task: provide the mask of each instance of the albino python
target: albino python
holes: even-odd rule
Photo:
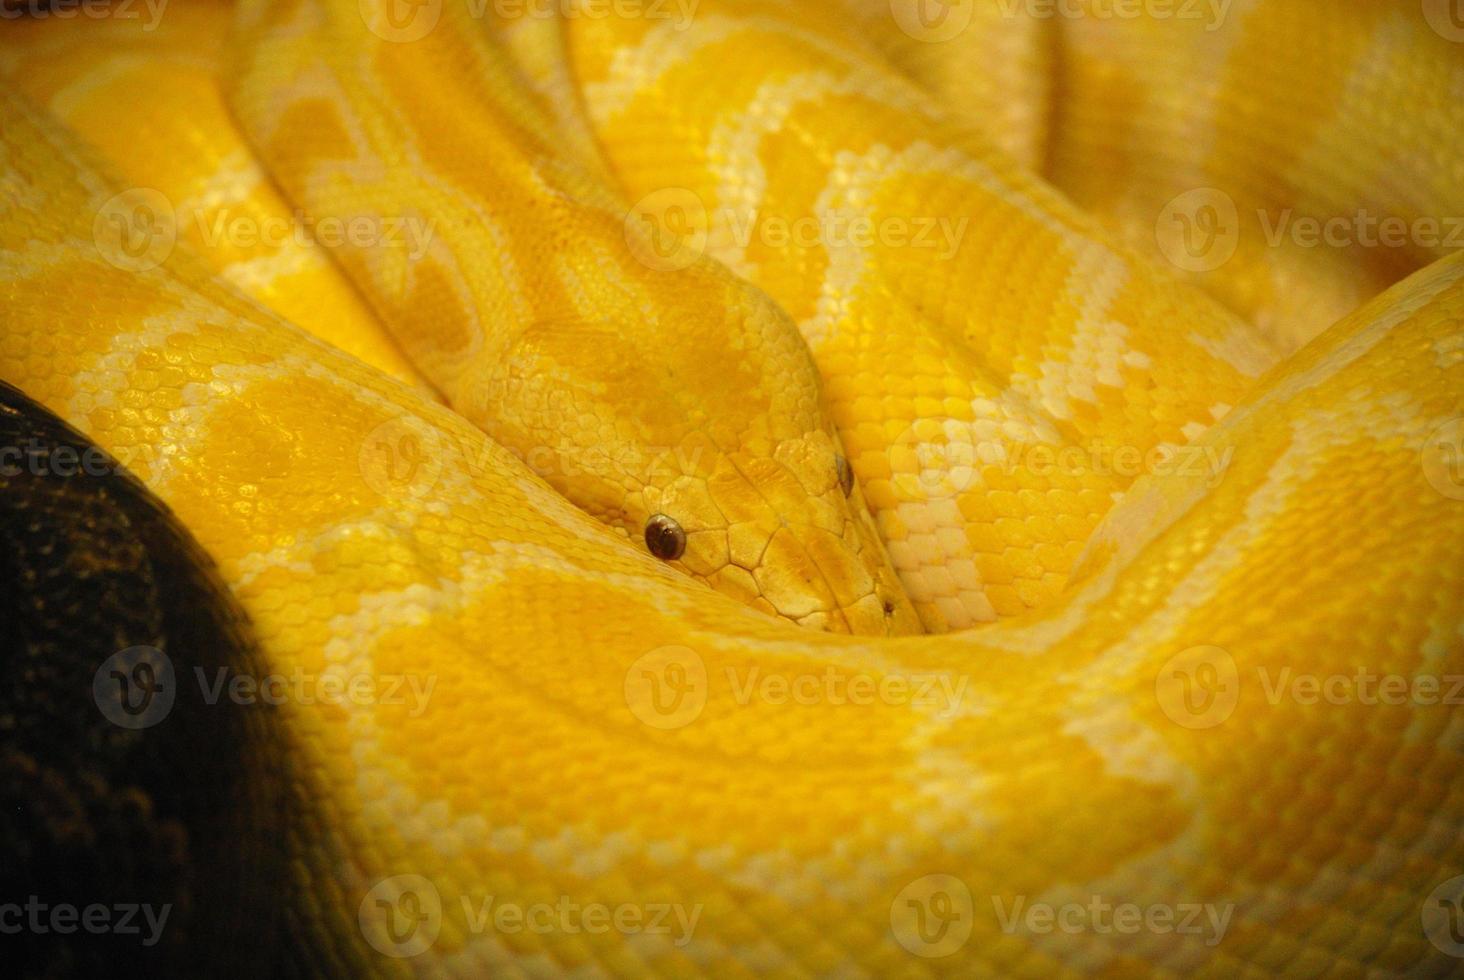
[[[259,787],[237,853],[200,832],[194,869],[245,880],[250,937],[199,914],[185,961],[334,975],[1450,975],[1464,957],[1464,255],[1426,246],[1316,254],[1252,241],[1210,272],[1174,267],[1156,186],[1200,187],[1192,169],[1135,137],[1111,187],[1065,146],[1153,87],[1226,60],[1280,3],[1238,4],[1209,42],[1177,20],[1101,23],[1103,4],[1064,4],[1065,15],[1026,24],[1018,4],[988,6],[957,35],[897,3],[705,0],[693,6],[212,0],[167,9],[156,31],[34,13],[0,41],[0,376],[39,404],[10,399],[40,433],[74,426],[146,482],[214,561],[251,626],[252,647],[204,658],[296,684],[257,724],[220,723],[220,749]],[[1450,37],[1447,3],[1329,12],[1334,31],[1282,21],[1298,63],[1354,65],[1289,75],[1299,105],[1332,99],[1396,121],[1422,160],[1405,200],[1384,180],[1271,161],[1244,141],[1218,172],[1304,208],[1387,207],[1446,222],[1459,192],[1464,29]],[[1158,75],[1063,96],[1064,78],[1127,48],[1193,45]],[[1186,126],[1230,109],[1274,137],[1303,110],[1245,87],[1210,87]],[[1359,36],[1414,52],[1407,85],[1357,60]],[[303,228],[287,244],[205,235],[215,217]],[[984,50],[970,98],[938,52]],[[187,641],[156,642],[191,684]],[[1012,77],[1010,113],[981,118]]]

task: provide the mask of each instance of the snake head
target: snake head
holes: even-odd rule
[[[569,317],[538,322],[516,335],[500,356],[480,359],[485,369],[466,373],[453,398],[455,406],[510,449],[567,498],[667,564],[768,614],[829,631],[882,635],[920,632],[919,620],[889,561],[820,396],[819,378],[805,343],[788,316],[759,291],[732,278],[691,269],[680,274],[702,279],[636,308],[652,315],[610,322]]]
[[[818,629],[861,634],[893,634],[919,632],[918,620],[887,559],[850,468],[831,432],[816,430],[769,439],[758,437],[729,451],[693,432],[680,447],[680,458],[666,461],[668,468],[634,494],[621,521],[632,537],[643,520],[641,536],[649,553],[763,612]]]

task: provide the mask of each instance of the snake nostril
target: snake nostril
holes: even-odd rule
[[[652,555],[663,560],[672,561],[680,558],[684,552],[686,544],[686,535],[682,528],[674,519],[662,514],[655,514],[647,521],[644,534],[646,544]]]
[[[850,496],[854,488],[854,475],[851,467],[846,457],[841,454],[835,456],[835,463],[838,480],[841,490],[846,497]]]

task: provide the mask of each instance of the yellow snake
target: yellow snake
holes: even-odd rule
[[[904,6],[704,0],[684,19],[676,5],[246,2],[170,7],[157,27],[41,18],[7,26],[2,59],[17,87],[0,98],[0,373],[130,465],[208,549],[248,615],[270,672],[373,681],[377,697],[283,704],[290,879],[277,883],[296,971],[348,975],[1449,975],[1464,952],[1464,691],[1464,258],[1442,244],[1395,250],[1258,246],[1243,224],[1234,257],[1207,271],[1160,229],[1170,186],[1224,193],[1248,219],[1256,200],[1449,220],[1458,199],[1464,54],[1442,5],[1239,4],[1203,39],[1182,18],[1115,23],[1096,2],[1020,26],[1016,3],[942,41]],[[1297,103],[1255,99],[1239,54],[1273,13],[1299,68],[1277,72]],[[1256,136],[1209,170],[1142,148],[1154,129]],[[1229,63],[1238,74],[1178,123],[1151,106],[1151,92]],[[220,213],[314,229],[273,247],[202,234]],[[1337,162],[1376,147],[1382,119],[1418,176]],[[643,526],[671,517],[686,545],[671,564],[649,555]],[[1085,171],[1081,152],[1101,135],[1133,170]],[[1006,71],[1024,78],[1006,117],[981,118]],[[963,97],[959,50],[997,52]],[[1348,106],[1312,146],[1300,138],[1332,104]],[[428,229],[418,248],[388,241],[387,226]],[[1139,51],[1117,82],[1101,64]]]

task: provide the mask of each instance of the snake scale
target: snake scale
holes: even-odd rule
[[[1442,3],[1233,2],[1216,23],[1120,14],[1123,4],[840,0],[552,5],[381,0],[195,0],[148,24],[30,11],[0,42],[0,372],[6,445],[97,448],[107,480],[4,471],[10,609],[36,617],[5,662],[50,665],[4,703],[7,835],[31,888],[82,904],[89,871],[66,827],[124,821],[174,845],[167,872],[122,865],[96,900],[126,892],[182,910],[156,964],[321,975],[1455,976],[1464,953],[1464,694],[1464,255],[1445,240],[1319,248],[1256,231],[1276,210],[1447,222],[1464,210],[1464,50]],[[93,672],[135,646],[171,672],[183,707],[139,733],[100,723]],[[41,976],[137,953],[119,935],[75,945],[24,935],[22,968]],[[279,704],[195,699],[194,666],[288,681]],[[65,632],[36,586],[102,599]]]

